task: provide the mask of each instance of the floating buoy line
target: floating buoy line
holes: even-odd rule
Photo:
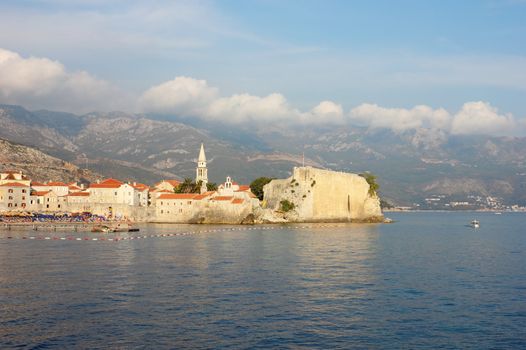
[[[261,226],[241,227],[223,228],[204,230],[197,230],[184,232],[157,234],[126,236],[117,236],[113,237],[109,236],[97,236],[99,237],[81,236],[83,237],[69,235],[65,236],[24,235],[10,235],[0,237],[0,239],[9,240],[33,240],[56,241],[79,241],[84,242],[89,241],[112,242],[128,241],[135,240],[157,238],[177,237],[207,233],[229,232],[236,231],[266,230],[287,229],[305,229],[328,228],[342,227],[344,226],[332,225],[317,225],[315,226]]]

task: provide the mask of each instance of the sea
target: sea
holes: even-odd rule
[[[526,213],[434,212],[386,213],[395,222],[391,224],[308,224],[233,226],[184,225],[142,225],[139,232],[107,234],[58,230],[0,230],[0,349],[358,349],[526,349]],[[480,220],[480,229],[468,227],[472,219]]]

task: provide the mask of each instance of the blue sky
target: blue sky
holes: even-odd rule
[[[523,102],[526,90],[526,1],[517,0],[439,1],[278,1],[272,0],[232,1],[101,1],[31,0],[0,2],[0,48],[16,54],[25,62],[32,57],[59,63],[63,70],[60,81],[68,80],[68,88],[80,80],[84,87],[94,84],[107,93],[115,94],[115,104],[111,105],[94,95],[87,100],[74,103],[79,97],[71,93],[68,103],[61,106],[55,75],[45,93],[0,83],[0,102],[18,102],[29,106],[70,110],[110,109],[149,110],[145,103],[134,104],[149,90],[182,76],[206,82],[208,100],[247,94],[242,104],[259,103],[259,108],[266,103],[265,97],[275,92],[286,99],[277,103],[286,104],[289,112],[297,110],[303,117],[323,100],[339,105],[345,115],[363,103],[411,111],[417,105],[425,105],[435,110],[443,108],[453,115],[458,114],[466,103],[480,101],[495,109],[498,115],[506,118],[511,114],[516,121],[522,121],[526,114]],[[208,116],[225,114],[180,107],[189,100],[160,106],[158,97],[154,108],[174,113],[194,113]],[[178,91],[187,80],[180,80],[174,85],[165,85],[164,93]],[[77,76],[82,71],[95,81],[88,83]],[[20,76],[29,74],[24,69]]]

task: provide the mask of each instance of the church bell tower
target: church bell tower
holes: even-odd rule
[[[208,181],[207,172],[206,159],[203,142],[202,144],[201,142],[201,146],[198,159],[198,162],[196,170],[196,184],[200,181],[202,181],[200,192],[203,193],[207,191],[207,185]]]

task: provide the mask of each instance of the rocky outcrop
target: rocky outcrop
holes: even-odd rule
[[[96,180],[100,175],[85,169],[81,169],[73,164],[51,156],[33,148],[0,139],[0,170],[20,170],[26,175],[34,181],[45,182],[45,181],[82,182],[91,182]]]
[[[378,196],[369,194],[370,186],[364,178],[356,174],[337,172],[307,167],[298,167],[293,170],[293,175],[286,179],[273,180],[264,187],[263,212],[259,216],[261,222],[278,222],[282,221],[293,222],[383,222],[383,217]]]

